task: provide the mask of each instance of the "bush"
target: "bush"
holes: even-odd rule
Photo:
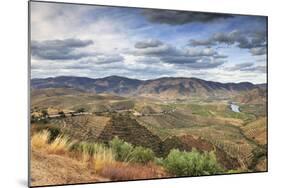
[[[109,144],[113,151],[115,156],[115,159],[118,161],[128,162],[141,163],[147,163],[150,161],[154,160],[155,155],[153,151],[151,149],[142,147],[140,146],[134,147],[133,145],[122,140],[117,137],[116,137],[112,140],[111,140]]]
[[[157,165],[162,166],[164,165],[164,159],[161,157],[155,157],[154,159],[154,163]]]
[[[81,113],[86,112],[85,108],[78,108],[76,111],[76,113]]]
[[[60,111],[59,113],[58,111],[58,116],[59,114],[61,118],[67,117],[66,116],[64,112],[65,111]]]
[[[46,110],[42,110],[41,113],[43,118],[48,118],[49,116],[48,111]]]
[[[109,144],[113,151],[115,155],[115,159],[118,161],[120,161],[129,162],[131,158],[134,147],[130,144],[122,140],[117,137],[116,137],[112,140],[111,140]]]
[[[131,156],[131,160],[130,161],[138,163],[142,163],[144,164],[148,163],[148,162],[153,160],[155,156],[154,152],[150,149],[149,148],[145,148],[140,146],[136,147],[135,147],[133,151]]]
[[[163,162],[163,166],[171,173],[178,176],[195,176],[206,175],[217,174],[221,172],[222,170],[220,166],[217,162],[214,152],[209,152],[199,153],[198,151],[194,150],[190,152],[182,152],[176,149],[172,149],[166,159]]]

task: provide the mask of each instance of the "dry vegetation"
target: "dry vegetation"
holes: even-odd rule
[[[109,181],[109,179],[104,177],[99,176],[98,174],[94,174],[88,166],[78,160],[62,155],[52,154],[48,154],[43,151],[32,150],[31,161],[31,180],[32,186],[52,185],[61,184],[86,183],[87,182]]]
[[[100,174],[104,176],[104,177],[108,177],[112,180],[126,180],[141,179],[158,178],[167,176],[167,174],[161,167],[151,164],[149,164],[145,166],[138,164],[131,164],[129,165],[125,163],[123,163],[117,162],[119,163],[115,163],[112,165],[105,165]]]
[[[150,178],[163,177],[168,174],[160,167],[156,165],[150,164],[141,165],[136,163],[129,164],[128,162],[124,162],[116,161],[115,154],[112,149],[102,144],[94,143],[93,144],[84,142],[80,143],[71,142],[67,136],[59,135],[52,141],[50,141],[50,131],[44,130],[38,133],[34,133],[31,139],[32,154],[31,161],[31,172],[32,186],[41,185],[68,184],[72,183],[93,182],[115,180],[126,180]]]
[[[232,112],[225,101],[206,102],[198,101],[162,101],[145,97],[133,98],[118,97],[110,95],[94,95],[83,92],[58,90],[50,90],[42,92],[35,92],[32,96],[33,115],[41,116],[44,110],[49,114],[80,109],[85,109],[88,114],[81,116],[72,116],[53,118],[42,121],[36,121],[32,123],[31,134],[32,159],[31,164],[32,185],[47,185],[121,180],[144,179],[164,177],[172,177],[178,175],[196,176],[195,172],[180,168],[189,165],[183,161],[189,160],[189,154],[180,152],[184,151],[191,152],[192,147],[201,152],[190,155],[200,157],[200,153],[215,151],[216,159],[212,155],[212,162],[217,160],[223,168],[215,168],[202,174],[212,174],[217,173],[216,169],[221,169],[220,173],[232,173],[254,171],[266,171],[267,167],[266,148],[267,143],[266,132],[267,132],[265,106],[261,104],[241,104],[241,113]],[[174,147],[181,150],[169,161],[164,159]],[[126,145],[119,141],[115,146],[111,142],[115,135],[126,141]],[[180,140],[180,144],[184,144],[184,147],[178,147],[176,140]],[[166,152],[158,151],[159,148],[166,149]],[[202,175],[201,171],[196,174]],[[204,160],[209,157],[199,159]],[[138,111],[137,115],[133,114]]]
[[[264,117],[258,119],[257,120],[252,122],[248,124],[243,127],[243,131],[245,132],[245,135],[251,139],[255,140],[258,143],[262,145],[265,145],[267,142],[267,128],[266,124],[267,119]]]

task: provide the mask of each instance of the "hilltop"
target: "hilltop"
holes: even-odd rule
[[[85,77],[59,76],[60,77],[42,78],[31,79],[31,88],[34,89],[59,88],[65,88],[98,94],[105,93],[123,96],[138,96],[158,98],[167,99],[184,98],[192,96],[201,97],[231,97],[241,92],[246,92],[254,89],[259,91],[263,91],[267,89],[259,84],[256,85],[249,82],[231,83],[225,83],[209,81],[196,78],[172,77],[166,77],[149,80],[140,80],[117,76],[112,76],[94,79]]]

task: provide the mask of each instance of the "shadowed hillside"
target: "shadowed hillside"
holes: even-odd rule
[[[116,136],[126,141],[135,145],[139,145],[145,147],[151,148],[155,153],[161,153],[160,144],[161,146],[161,139],[157,136],[153,134],[143,126],[142,126],[134,119],[133,119],[126,115],[114,115],[104,128],[100,135],[99,135],[98,139],[107,142],[111,140]]]
[[[204,80],[196,78],[178,78],[168,77],[145,81],[116,76],[112,76],[103,78],[94,79],[90,78],[80,77],[61,76],[59,77],[40,79],[31,79],[31,86],[33,89],[56,88],[71,88],[86,91],[84,92],[101,93],[108,93],[120,95],[133,96],[159,97],[164,99],[168,98],[172,99],[177,98],[184,98],[188,96],[213,97],[230,97],[235,94],[242,91],[248,91],[254,89],[260,88],[260,85],[255,85],[251,83],[247,82],[235,83],[224,83],[209,81]]]

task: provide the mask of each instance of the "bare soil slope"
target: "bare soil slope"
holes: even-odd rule
[[[47,154],[37,151],[33,150],[31,158],[31,178],[32,186],[52,185],[61,184],[66,184],[81,183],[90,182],[109,181],[109,179],[98,176],[91,171],[87,166],[80,162],[64,156],[55,155]]]

